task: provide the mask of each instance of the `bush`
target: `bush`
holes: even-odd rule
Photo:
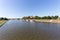
[[[9,20],[6,18],[2,18],[4,17],[0,18],[0,20]]]
[[[23,19],[53,19],[57,19],[59,17],[57,16],[47,16],[41,17],[37,16],[33,17],[33,15],[32,18],[31,17],[31,16],[27,16],[29,17],[23,17]]]

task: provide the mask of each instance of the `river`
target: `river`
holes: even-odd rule
[[[0,40],[60,40],[60,24],[48,23],[44,23],[40,22],[42,23],[38,22],[31,21],[19,20],[11,20],[7,21],[1,28],[0,26]]]

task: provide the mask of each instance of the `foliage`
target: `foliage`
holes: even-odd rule
[[[35,16],[35,19],[41,19],[41,17],[37,16]]]
[[[23,17],[23,19],[58,19],[60,17],[58,16],[46,16],[42,17],[36,16],[32,17],[34,16],[29,16],[27,17]]]
[[[1,17],[0,20],[7,20],[9,19],[5,18]]]

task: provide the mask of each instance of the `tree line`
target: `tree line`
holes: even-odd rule
[[[1,17],[0,20],[8,20],[8,18]]]
[[[60,17],[58,16],[42,16],[44,17],[36,16],[32,17],[34,16],[26,16],[28,17],[23,17],[23,19],[58,19]]]

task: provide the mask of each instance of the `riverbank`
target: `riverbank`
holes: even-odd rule
[[[32,20],[36,22],[40,22],[51,23],[60,23],[60,19],[24,19],[27,20]]]
[[[52,20],[43,19],[37,20],[35,19],[36,22],[42,22],[53,23],[60,23],[60,20],[56,19],[58,20],[50,19]]]
[[[0,27],[5,23],[8,21],[6,20],[0,20]]]

